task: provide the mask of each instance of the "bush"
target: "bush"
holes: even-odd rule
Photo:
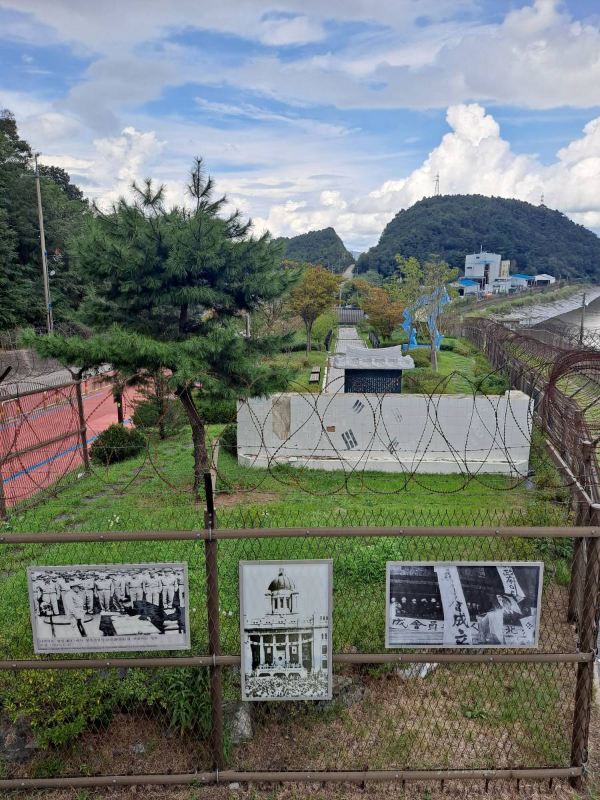
[[[452,349],[455,354],[462,356],[467,357],[474,354],[474,348],[470,345],[463,342],[457,341]]]
[[[176,435],[187,423],[187,418],[179,400],[161,399],[156,396],[150,396],[146,399],[136,402],[132,420],[136,428],[144,430],[160,430],[161,438],[165,438]]]
[[[289,352],[302,352],[306,351],[306,340],[294,343],[289,347]],[[311,340],[311,351],[319,351],[323,349],[322,345],[319,343]]]
[[[495,395],[504,394],[509,388],[509,381],[501,374],[491,373],[476,381],[476,386],[477,390],[486,395]]]
[[[444,337],[440,345],[440,349],[443,351],[453,351],[458,343],[458,340],[450,337]]]
[[[95,439],[90,450],[90,456],[93,462],[99,464],[107,466],[113,463],[133,458],[146,448],[146,439],[141,431],[118,424],[112,424]]]
[[[431,364],[430,349],[414,349],[407,352],[407,353],[413,360],[416,368],[430,368]]]
[[[403,392],[410,393],[439,394],[443,394],[448,392],[449,380],[447,377],[435,372],[431,369],[423,369],[416,372],[410,372],[405,375],[403,382]]]
[[[237,423],[231,423],[225,427],[219,437],[220,447],[224,452],[237,457]]]
[[[235,399],[224,399],[209,397],[196,397],[195,404],[201,418],[206,424],[213,424],[230,423],[236,419],[237,405]]]

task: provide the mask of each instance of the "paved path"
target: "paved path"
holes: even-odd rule
[[[340,327],[338,330],[338,336],[335,353],[340,354],[346,353],[348,347],[366,348],[366,344],[360,337],[355,327]],[[324,391],[328,393],[343,392],[343,384],[344,370],[333,367],[333,354],[330,358],[330,366],[328,370],[327,383]]]

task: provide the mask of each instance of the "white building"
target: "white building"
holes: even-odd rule
[[[522,274],[516,274],[511,276],[511,280],[512,288],[517,290],[521,290],[526,289],[530,285],[533,280],[533,276]]]
[[[533,284],[536,286],[550,285],[556,283],[556,278],[548,274],[539,274],[533,277]]]
[[[474,254],[470,254],[465,257],[465,278],[476,281],[483,291],[490,291],[494,281],[502,275],[502,258],[500,254],[484,252]]]

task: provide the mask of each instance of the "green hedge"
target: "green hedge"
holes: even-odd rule
[[[93,462],[106,466],[116,462],[126,460],[134,457],[144,450],[146,446],[146,437],[138,430],[118,424],[112,424],[95,439],[90,450],[90,456]]]

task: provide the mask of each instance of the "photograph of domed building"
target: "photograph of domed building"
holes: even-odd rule
[[[332,562],[327,560],[278,562],[272,561],[240,562],[240,608],[242,653],[242,699],[247,700],[276,700],[330,699],[332,678],[331,657]]]

